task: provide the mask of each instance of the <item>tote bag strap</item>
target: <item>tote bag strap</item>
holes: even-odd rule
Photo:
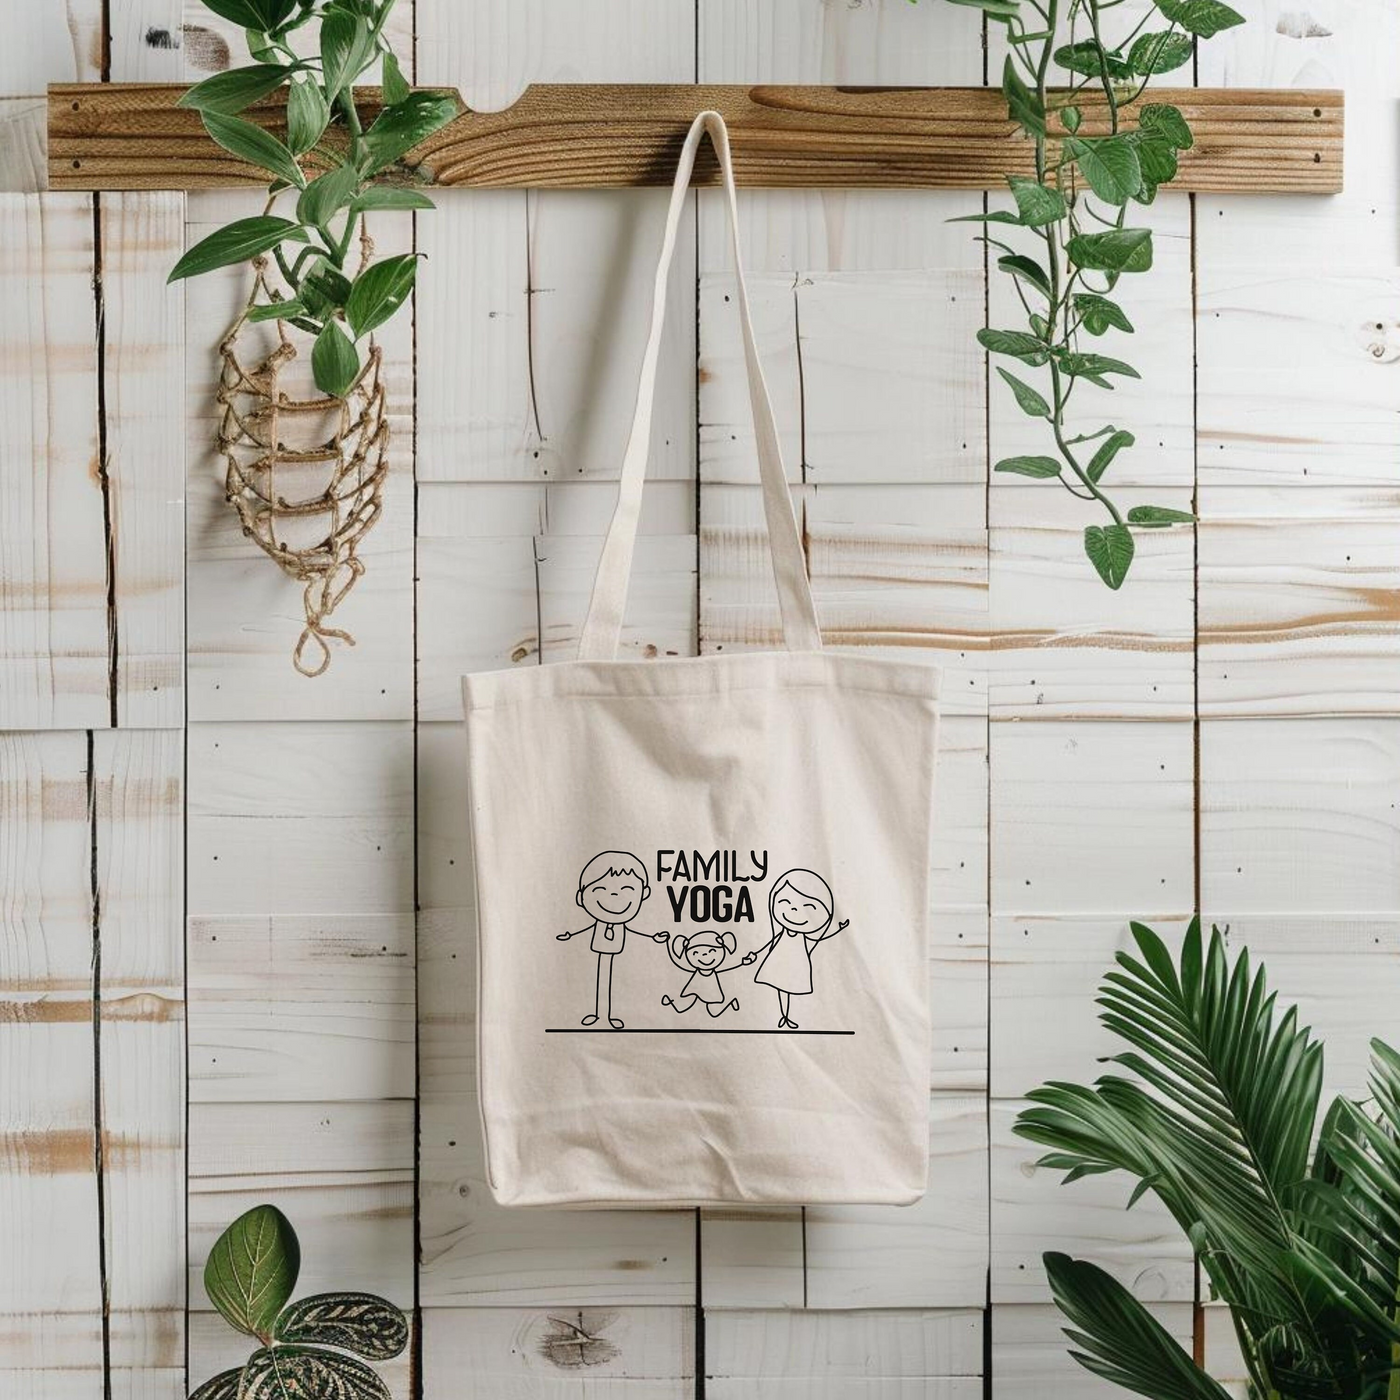
[[[642,364],[640,385],[632,426],[622,466],[618,498],[597,571],[577,654],[581,660],[613,660],[618,646],[636,538],[650,438],[668,277],[683,206],[700,141],[707,132],[716,150],[724,184],[735,263],[739,309],[766,525],[787,650],[820,650],[821,641],[800,538],[785,473],[769,395],[758,358],[740,252],[737,201],[726,126],[719,112],[705,111],[696,118],[686,137],[674,182],[655,281],[650,332]]]

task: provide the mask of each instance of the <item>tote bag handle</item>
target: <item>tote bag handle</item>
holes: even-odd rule
[[[643,360],[638,398],[621,472],[618,498],[597,571],[579,646],[579,660],[610,660],[616,656],[630,576],[650,439],[661,336],[665,317],[666,289],[682,209],[702,135],[709,133],[723,177],[735,263],[739,309],[766,525],[783,626],[784,644],[789,651],[821,649],[821,639],[769,396],[757,352],[741,258],[736,194],[726,126],[719,112],[705,111],[696,118],[685,139],[673,187],[655,280],[650,332]]]

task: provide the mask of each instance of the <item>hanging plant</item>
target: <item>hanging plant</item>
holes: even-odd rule
[[[347,1400],[391,1400],[385,1381],[366,1363],[399,1357],[410,1339],[407,1321],[401,1310],[381,1296],[354,1292],[325,1293],[290,1302],[300,1268],[300,1244],[290,1221],[274,1206],[263,1204],[238,1217],[221,1235],[211,1251],[202,1274],[206,1293],[222,1317],[235,1329],[259,1343],[243,1366],[225,1370],[196,1388],[189,1400],[290,1400],[295,1397]]]
[[[396,0],[203,0],[212,12],[245,28],[252,64],[216,74],[183,93],[179,105],[197,110],[212,140],[269,175],[269,198],[262,215],[238,220],[203,239],[178,259],[170,281],[252,261],[252,286],[247,304],[220,345],[219,447],[226,464],[226,492],[247,536],[303,586],[305,626],[292,656],[302,674],[316,677],[330,666],[330,640],[354,641],[326,621],[365,570],[357,549],[380,515],[387,465],[388,421],[381,349],[373,334],[408,301],[415,283],[417,254],[375,258],[364,217],[372,211],[432,209],[402,157],[458,115],[455,96],[410,89],[383,31]],[[285,118],[271,130],[238,114],[285,93]],[[382,90],[356,93],[355,82],[378,66]]]
[[[1054,482],[1103,511],[1108,520],[1084,530],[1084,552],[1103,581],[1113,590],[1122,586],[1135,554],[1134,530],[1161,528],[1195,519],[1190,512],[1153,504],[1121,510],[1103,483],[1117,457],[1135,444],[1134,432],[1115,423],[1070,422],[1069,404],[1080,382],[1111,390],[1115,379],[1141,377],[1131,364],[1095,348],[1109,333],[1132,334],[1136,328],[1113,296],[1121,277],[1149,271],[1153,262],[1152,231],[1128,224],[1131,206],[1151,204],[1159,188],[1176,178],[1179,154],[1194,143],[1182,111],[1168,104],[1139,103],[1153,78],[1190,63],[1197,41],[1245,21],[1220,0],[1154,0],[1120,44],[1105,41],[1103,17],[1123,0],[948,0],[977,8],[1005,28],[1008,49],[1001,79],[1010,117],[1034,145],[1035,177],[1007,176],[1015,208],[967,217],[990,226],[984,240],[997,253],[997,267],[1009,278],[1026,318],[1025,329],[984,329],[977,336],[987,351],[1043,373],[1032,381],[999,365],[996,370],[1022,413],[1043,422],[1048,439],[1045,455],[1016,455],[996,462],[993,470]],[[1035,240],[1031,255],[991,233],[1002,225],[1022,229]],[[1051,89],[1052,69],[1066,75]],[[1125,113],[1135,114],[1135,126],[1124,125]]]

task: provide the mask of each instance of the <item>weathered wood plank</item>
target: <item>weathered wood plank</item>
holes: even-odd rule
[[[1200,726],[1201,899],[1205,908],[1245,912],[1384,912],[1400,905],[1400,717],[1318,717],[1305,719],[1203,719]]]
[[[104,331],[103,396],[108,516],[110,520],[113,653],[116,723],[124,727],[170,727],[183,721],[185,656],[184,595],[185,586],[184,429],[179,419],[180,397],[171,392],[185,371],[183,288],[166,286],[167,273],[184,245],[184,199],[174,194],[126,194],[100,198],[101,277],[100,290]]]
[[[423,1391],[426,1400],[489,1400],[516,1396],[542,1400],[588,1400],[604,1394],[623,1400],[687,1400],[694,1392],[693,1309],[677,1307],[560,1306],[554,1307],[427,1308],[423,1315],[424,1358]]]
[[[409,153],[402,163],[420,179],[439,186],[593,188],[670,184],[683,134],[697,110],[719,110],[732,129],[736,182],[768,187],[1003,188],[1005,172],[1033,173],[1033,154],[1006,115],[1005,101],[996,89],[625,84],[533,84],[504,112],[463,111],[452,123]],[[49,176],[54,189],[192,188],[264,181],[258,172],[219,149],[204,133],[196,114],[176,107],[179,85],[131,84],[92,86],[52,84],[49,103]],[[1195,146],[1182,154],[1179,189],[1332,194],[1341,188],[1343,103],[1338,91],[1166,89],[1154,89],[1153,100],[1178,105],[1194,130]],[[1103,116],[1091,94],[1083,93],[1086,132],[1104,130]],[[247,116],[273,127],[281,117],[278,102],[248,108]],[[696,168],[700,182],[714,182],[716,170],[711,162]]]
[[[1100,913],[1121,918],[1136,910],[1189,908],[1193,902],[1194,828],[1193,816],[1194,766],[1193,726],[1188,720],[1135,723],[1048,720],[1034,724],[994,721],[991,726],[991,847],[993,916],[1026,913]]]
[[[1400,503],[1393,489],[1328,487],[1320,493],[1310,487],[1216,487],[1203,492],[1199,541],[1200,709],[1207,716],[1394,714],[1400,711]]]
[[[95,255],[93,201],[73,196],[0,196],[0,433],[0,684],[0,727],[10,729],[106,726],[110,719],[106,545],[98,404],[97,310],[93,292]]]
[[[183,1366],[185,1301],[185,1083],[183,899],[183,733],[178,730],[123,730],[94,735],[92,773],[96,906],[99,915],[100,1075],[106,1278],[110,1336],[109,1361],[114,1378],[118,1372],[163,1372]]]
[[[266,916],[404,913],[412,907],[412,732],[403,723],[306,723],[198,724],[189,730],[189,914],[196,916]]]
[[[341,1101],[414,1097],[414,921],[410,914],[379,915],[271,916],[256,918],[199,918],[190,920],[189,1047],[192,1102]]]
[[[93,1400],[102,1395],[104,1355],[102,1320],[104,1279],[99,1220],[93,952],[95,941],[87,739],[82,733],[0,734],[0,881],[7,894],[0,906],[0,1219],[7,1260],[0,1276],[0,1387],[9,1391],[12,1376],[38,1400],[67,1395]]]

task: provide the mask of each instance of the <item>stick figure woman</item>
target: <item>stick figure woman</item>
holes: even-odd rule
[[[814,872],[801,868],[791,870],[779,877],[770,896],[769,909],[773,935],[754,978],[756,982],[771,986],[777,990],[780,1015],[778,1028],[799,1029],[789,1014],[791,996],[812,993],[811,953],[818,944],[848,926],[850,920],[844,920],[834,928],[830,928],[834,907],[833,895],[826,881]]]

